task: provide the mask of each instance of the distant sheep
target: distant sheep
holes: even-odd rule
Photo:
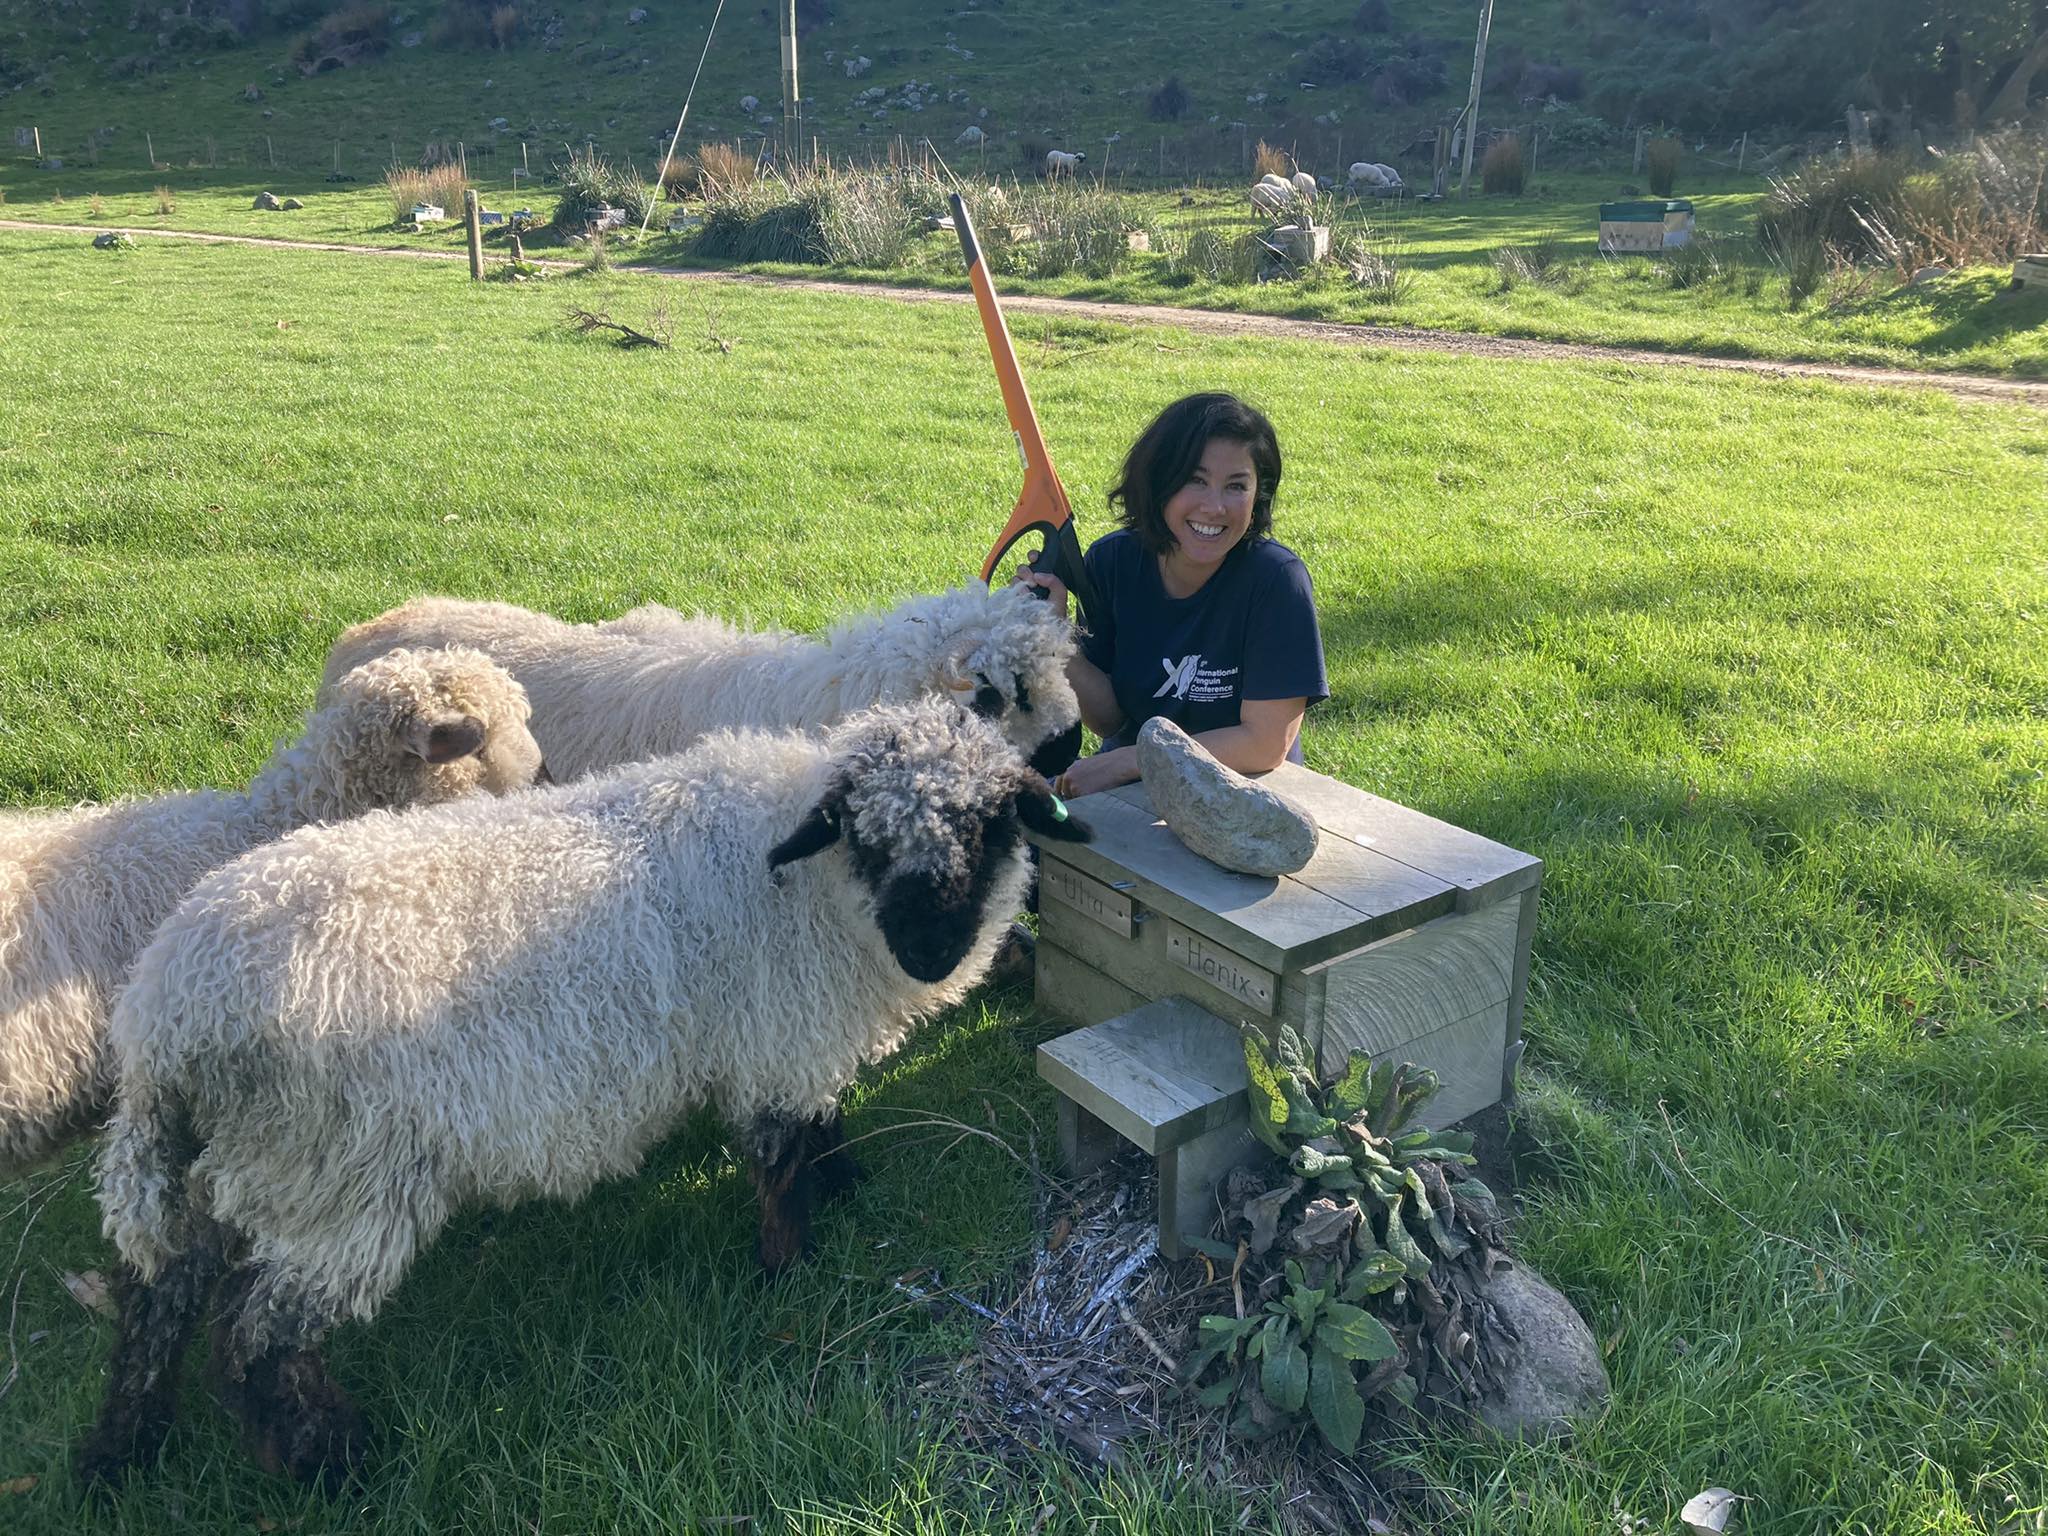
[[[1049,150],[1045,158],[1045,174],[1049,177],[1074,174],[1078,166],[1087,160],[1086,152],[1067,152],[1056,150]]]
[[[106,1406],[78,1461],[85,1481],[109,1481],[156,1456],[172,1417],[171,1374],[219,1279],[229,1278],[214,1348],[225,1395],[262,1459],[308,1482],[354,1470],[367,1439],[360,1416],[325,1372],[316,1347],[338,1321],[373,1317],[418,1254],[462,1207],[579,1196],[598,1181],[626,1174],[693,1108],[712,1103],[734,1124],[759,1198],[759,1259],[773,1272],[803,1254],[814,1178],[828,1194],[856,1176],[839,1127],[837,1101],[860,1067],[893,1053],[915,1021],[958,1002],[985,972],[1029,879],[1022,828],[1077,842],[1086,838],[993,725],[934,699],[855,715],[827,736],[722,732],[686,753],[501,802],[469,802],[304,831],[203,881],[139,959],[112,1022],[120,1098],[100,1167],[106,1231],[140,1279],[125,1283]]]
[[[112,996],[157,926],[207,871],[305,824],[347,818],[377,808],[446,801],[479,790],[500,794],[533,782],[542,758],[526,726],[527,702],[514,679],[476,651],[398,651],[367,663],[338,680],[295,743],[280,748],[245,791],[206,790],[61,810],[0,812],[0,1178],[19,1173],[103,1118],[112,1092],[104,1040]]]
[[[683,616],[653,604],[603,625],[577,625],[512,605],[422,597],[346,631],[331,650],[325,671],[330,680],[366,658],[398,645],[463,644],[482,650],[508,668],[525,687],[533,705],[532,728],[554,774],[565,781],[595,770],[683,749],[712,729],[748,727],[822,729],[864,706],[941,695],[994,720],[1041,773],[1063,770],[1078,753],[1081,713],[1065,669],[1074,647],[1069,624],[1025,589],[972,584],[940,594],[914,597],[885,612],[846,619],[821,639],[779,631],[749,632],[708,616]]]
[[[1373,162],[1354,162],[1348,169],[1347,185],[1353,189],[1397,189],[1403,186],[1399,173],[1390,165]]]
[[[1297,196],[1304,201],[1313,202],[1318,194],[1318,186],[1313,175],[1304,171],[1297,171],[1290,179],[1291,185]]]

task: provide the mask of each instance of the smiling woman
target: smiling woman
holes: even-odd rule
[[[1093,544],[1086,557],[1089,574],[1105,601],[1069,670],[1087,722],[1104,739],[1101,751],[1073,765],[1058,781],[1062,794],[1085,795],[1139,778],[1132,740],[1145,720],[1162,714],[1196,737],[1216,758],[1239,771],[1257,773],[1300,758],[1299,731],[1307,706],[1329,696],[1310,576],[1299,557],[1271,537],[1272,509],[1283,469],[1276,433],[1265,416],[1228,393],[1185,396],[1163,410],[1132,446],[1111,499],[1125,526]],[[1018,577],[1066,599],[1058,580],[1026,571]]]

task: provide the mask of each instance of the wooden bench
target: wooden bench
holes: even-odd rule
[[[1215,1181],[1257,1146],[1246,1129],[1247,1073],[1239,1031],[1184,997],[1156,1001],[1039,1046],[1037,1057],[1039,1074],[1059,1090],[1059,1136],[1064,1163],[1075,1176],[1094,1170],[1114,1151],[1119,1137],[1155,1158],[1159,1181],[1159,1249],[1170,1258],[1182,1256],[1184,1235],[1205,1233],[1216,1214],[1210,1206]]]
[[[1086,1028],[1040,1048],[1039,1072],[1061,1090],[1064,1149],[1086,1167],[1114,1132],[1160,1158],[1163,1250],[1178,1252],[1180,1232],[1204,1230],[1207,1219],[1181,1228],[1210,1197],[1196,1182],[1229,1166],[1230,1114],[1242,1114],[1243,1061],[1236,1025],[1292,1026],[1325,1075],[1335,1075],[1353,1048],[1435,1069],[1443,1086],[1424,1114],[1430,1125],[1451,1125],[1511,1093],[1543,865],[1537,858],[1295,765],[1283,765],[1262,781],[1300,803],[1319,823],[1319,848],[1302,871],[1276,879],[1229,873],[1187,849],[1155,815],[1141,782],[1084,798],[1074,808],[1096,834],[1089,845],[1037,842],[1040,855],[1040,926],[1035,989],[1040,1006]]]

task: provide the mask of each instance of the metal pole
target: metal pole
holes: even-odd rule
[[[1467,195],[1483,80],[1485,56],[1493,11],[1493,0],[1482,0],[1467,107],[1460,185],[1460,199]]]

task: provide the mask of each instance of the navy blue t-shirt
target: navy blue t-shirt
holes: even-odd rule
[[[1156,560],[1133,531],[1123,528],[1096,541],[1085,554],[1088,573],[1106,611],[1087,615],[1092,629],[1082,637],[1082,653],[1109,677],[1126,722],[1102,750],[1130,744],[1144,721],[1163,714],[1192,735],[1240,723],[1240,701],[1304,697],[1312,705],[1328,697],[1324,659],[1309,573],[1296,553],[1269,539],[1241,541],[1198,592],[1182,600],[1166,593]],[[1298,738],[1289,758],[1302,760]]]

